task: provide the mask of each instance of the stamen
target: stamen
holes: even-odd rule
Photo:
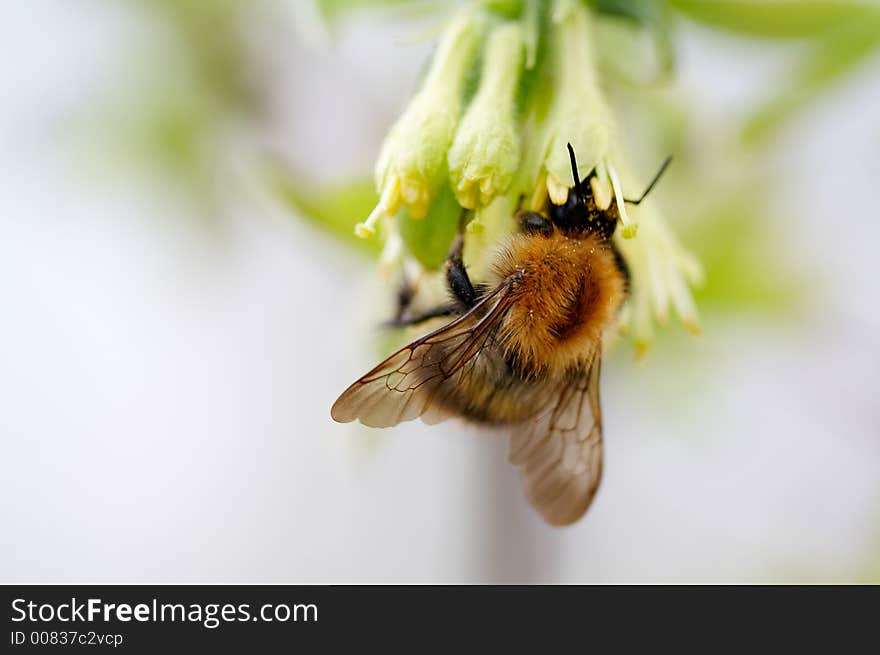
[[[614,194],[614,199],[617,205],[618,210],[621,222],[623,226],[622,233],[623,238],[629,239],[635,236],[638,229],[638,225],[630,220],[627,214],[621,185],[615,169],[610,162],[606,162],[608,174]]]
[[[668,321],[668,307],[670,299],[670,291],[671,277],[674,277],[674,271],[670,271],[668,267],[663,265],[664,258],[669,255],[665,252],[658,252],[658,249],[647,250],[648,268],[650,272],[652,297],[655,317],[659,325],[665,325]]]
[[[704,272],[702,266],[697,258],[691,253],[682,250],[678,255],[681,269],[690,284],[694,286],[701,286],[704,282]]]
[[[568,184],[559,180],[553,175],[548,175],[546,182],[547,191],[552,202],[557,205],[563,205],[567,200],[570,187]]]
[[[646,355],[652,342],[654,337],[653,326],[650,313],[650,300],[644,291],[635,290],[633,298],[633,337],[637,360],[643,359]]]
[[[534,212],[541,212],[546,208],[548,197],[547,190],[547,175],[542,175],[539,179],[532,196],[528,205],[530,210]]]
[[[681,322],[687,331],[693,335],[697,335],[701,333],[701,327],[699,321],[695,304],[691,295],[682,277],[676,275],[672,275],[669,281],[673,306],[678,314]]]
[[[379,204],[387,216],[394,216],[397,212],[401,201],[400,186],[400,178],[394,173],[388,181],[382,192]]]
[[[590,184],[594,200],[598,209],[605,211],[610,205],[612,197],[612,189],[606,180],[598,178],[598,173],[590,178]]]
[[[376,234],[376,226],[379,220],[384,214],[383,202],[381,200],[372,211],[366,220],[357,224],[354,231],[356,236],[360,238],[365,239],[372,237]]]
[[[611,203],[613,193],[609,181],[607,167],[602,159],[596,165],[595,174],[591,179],[591,184],[597,208],[602,211],[607,210]]]

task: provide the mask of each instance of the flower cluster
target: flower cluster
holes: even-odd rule
[[[635,208],[624,205],[625,190],[641,189],[631,177],[619,144],[614,116],[604,96],[595,60],[592,13],[584,3],[573,0],[506,2],[507,11],[491,10],[491,3],[476,3],[459,11],[446,26],[420,87],[386,138],[374,172],[380,199],[370,216],[356,227],[357,236],[372,237],[382,223],[386,241],[381,263],[387,268],[406,261],[426,272],[439,268],[455,232],[462,209],[473,210],[472,233],[490,224],[492,236],[513,228],[512,208],[521,202],[535,210],[565,202],[573,182],[566,144],[572,143],[583,172],[592,171],[592,190],[600,209],[615,203],[621,224],[614,237],[631,270],[633,293],[624,320],[640,350],[651,342],[654,322],[665,323],[671,306],[689,331],[698,331],[698,318],[689,285],[700,281],[700,264],[682,248],[650,199]],[[469,265],[477,265],[490,248],[465,250]]]

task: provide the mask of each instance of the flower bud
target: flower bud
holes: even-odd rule
[[[492,29],[485,52],[479,88],[459,126],[448,154],[449,171],[455,195],[461,206],[470,209],[486,206],[498,195],[506,191],[517,168],[520,157],[520,138],[515,106],[515,98],[524,60],[524,47],[522,29],[518,23],[508,23]]]
[[[581,172],[585,174],[602,164],[609,156],[613,130],[609,111],[599,86],[597,71],[592,50],[592,35],[589,22],[589,11],[579,3],[558,1],[554,10],[551,54],[556,95],[550,118],[554,128],[549,140],[545,165],[547,172],[547,188],[551,199],[556,205],[566,202],[569,188],[574,185],[566,144],[570,142],[577,156]]]
[[[462,111],[462,99],[467,78],[477,56],[487,23],[486,16],[479,12],[465,10],[459,14],[447,30],[438,46],[421,87],[388,135],[382,147],[375,171],[378,190],[381,196],[380,205],[386,215],[393,216],[401,204],[407,207],[412,217],[424,217],[439,186],[446,181],[447,167],[446,156]]]

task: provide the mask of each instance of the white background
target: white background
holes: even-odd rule
[[[75,12],[68,3],[5,3],[0,122],[0,580],[7,582],[487,582],[876,580],[880,570],[880,361],[878,293],[880,226],[876,196],[880,165],[880,66],[876,60],[802,117],[783,139],[781,194],[800,221],[790,243],[815,280],[810,313],[795,326],[710,320],[695,347],[704,365],[681,368],[661,353],[645,367],[614,357],[603,378],[607,465],[601,492],[586,519],[568,530],[548,529],[527,507],[499,436],[456,426],[406,425],[378,436],[329,421],[329,404],[369,362],[367,309],[375,295],[372,269],[257,194],[227,193],[223,228],[215,231],[189,216],[193,209],[144,176],[94,159],[77,125],[96,95],[120,76],[120,51],[152,38],[137,16],[89,2]],[[367,170],[382,136],[412,88],[428,45],[399,43],[405,29],[356,20],[339,31],[337,45],[315,51],[290,38],[266,46],[275,72],[270,141],[326,178]],[[680,83],[702,114],[734,113],[765,91],[773,69],[761,47],[691,31],[681,46]]]

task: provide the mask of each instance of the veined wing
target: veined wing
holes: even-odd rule
[[[514,427],[510,440],[509,460],[520,467],[527,497],[548,523],[555,525],[566,525],[577,521],[587,510],[599,486],[602,469],[602,428],[599,395],[599,382],[601,363],[601,344],[597,344],[587,363],[574,371],[561,381],[555,400],[533,419]]]
[[[497,329],[512,301],[511,290],[512,281],[508,279],[462,316],[433,332],[416,340],[392,355],[354,383],[337,399],[331,410],[331,417],[339,423],[357,420],[370,427],[388,427],[420,417],[427,422],[438,422],[448,417],[450,412],[435,400],[443,397],[450,391],[447,387],[458,383],[457,376],[467,374],[467,368],[496,335]]]

